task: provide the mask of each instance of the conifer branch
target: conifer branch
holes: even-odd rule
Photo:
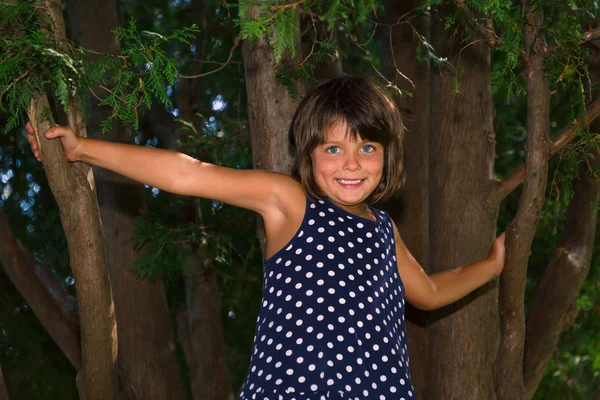
[[[489,28],[482,23],[475,13],[474,13],[465,6],[465,0],[454,0],[456,7],[460,10],[467,20],[470,26],[476,31],[483,36],[487,43],[489,47],[493,48],[498,47],[502,44],[502,39],[498,37],[494,30]]]
[[[583,34],[583,39],[578,43],[581,45],[598,38],[600,38],[600,27],[598,27],[584,33]],[[547,52],[550,53],[554,52],[563,47],[560,43],[555,43],[555,44],[548,46]]]
[[[589,105],[584,116],[578,118],[576,122],[566,127],[558,134],[554,138],[549,146],[548,157],[550,157],[563,148],[579,134],[579,129],[595,120],[600,114],[600,98]],[[524,163],[514,170],[509,175],[499,182],[499,186],[497,194],[498,201],[501,201],[509,195],[518,185],[522,183],[525,177],[526,169]]]
[[[200,73],[202,74],[188,76],[186,75],[178,75],[178,78],[181,78],[190,79],[202,77],[215,73],[221,70],[231,63],[232,58],[235,50],[239,45],[240,41],[240,36],[237,36],[234,41],[234,43],[230,51],[229,56],[226,62],[224,63],[219,67],[205,73]]]

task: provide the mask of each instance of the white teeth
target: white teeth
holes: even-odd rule
[[[361,180],[340,180],[342,179],[338,180],[343,184],[357,184],[361,182]]]

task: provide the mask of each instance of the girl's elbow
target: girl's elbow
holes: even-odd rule
[[[439,292],[438,287],[434,282],[430,280],[430,285],[428,289],[420,298],[415,300],[411,302],[412,305],[420,310],[425,311],[431,311],[439,308],[442,306],[439,302]]]

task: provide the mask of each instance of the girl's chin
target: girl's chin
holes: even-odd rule
[[[366,196],[363,194],[355,193],[351,194],[345,193],[336,193],[335,195],[327,196],[338,203],[345,205],[353,205],[361,203],[365,201],[368,196]]]

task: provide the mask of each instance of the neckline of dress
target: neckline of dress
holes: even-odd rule
[[[351,219],[355,219],[358,221],[365,222],[378,225],[380,221],[380,218],[376,210],[368,205],[367,206],[371,212],[375,215],[376,220],[372,220],[352,213],[346,210],[338,205],[333,201],[327,197],[322,198],[329,203],[333,207],[341,212],[345,214]]]

